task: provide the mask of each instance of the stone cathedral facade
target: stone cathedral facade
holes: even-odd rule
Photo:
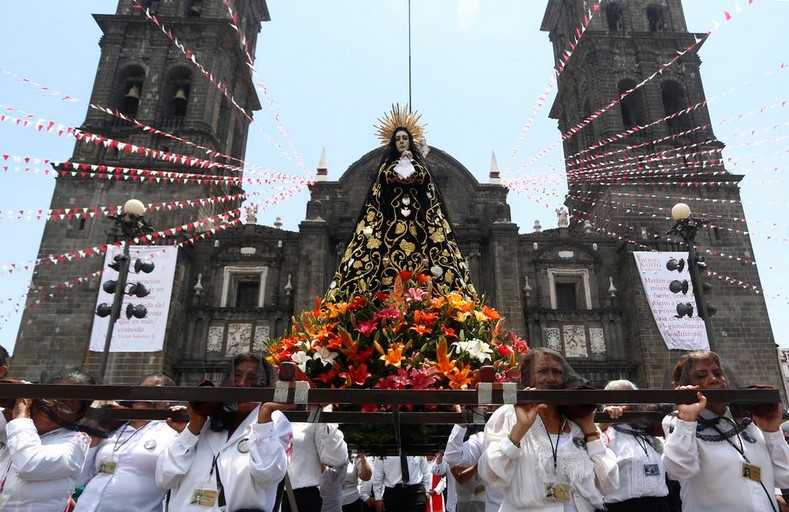
[[[646,198],[645,191],[655,196],[739,199],[739,176],[727,175],[724,185],[689,188],[673,177],[677,165],[700,170],[694,181],[713,181],[704,171],[726,172],[722,165],[707,157],[670,162],[658,172],[638,173],[615,182],[599,178],[609,171],[630,172],[630,166],[598,171],[575,163],[576,154],[599,140],[670,115],[704,99],[698,56],[690,51],[664,73],[564,141],[570,187],[566,201],[572,220],[567,227],[543,229],[519,226],[511,221],[508,191],[492,171],[488,183],[480,183],[461,163],[439,148],[431,148],[427,160],[444,197],[451,220],[477,289],[532,346],[547,346],[562,352],[580,372],[598,384],[625,377],[644,387],[659,387],[678,354],[668,351],[652,318],[632,255],[635,249],[679,250],[664,234],[672,225],[664,218],[675,201]],[[376,148],[356,161],[335,181],[327,181],[327,168],[318,169],[298,232],[258,225],[251,215],[245,225],[223,231],[208,240],[180,249],[163,352],[110,354],[108,380],[113,383],[132,383],[145,373],[163,370],[184,385],[222,374],[233,353],[264,348],[264,341],[287,330],[292,316],[313,307],[315,297],[323,295],[351,233],[382,150]],[[140,121],[240,159],[244,155],[248,123],[185,59],[127,0],[120,0],[116,14],[95,16],[103,30],[102,53],[91,102],[129,108]],[[641,81],[701,36],[688,32],[680,0],[603,2],[560,78],[557,97],[550,113],[562,134]],[[17,375],[35,379],[40,371],[68,363],[98,367],[100,354],[87,351],[99,281],[67,291],[24,313],[13,364]],[[714,346],[750,381],[780,383],[775,345],[763,296],[717,281],[710,298],[719,309],[713,320]],[[232,87],[232,94],[248,112],[260,106],[222,0],[147,1],[191,46],[207,56],[203,64]],[[236,194],[240,190],[225,186],[161,186],[139,183],[59,179],[51,206],[122,204],[129,196],[153,202]],[[655,153],[699,142],[710,153],[723,147],[710,131],[686,131],[710,123],[704,107],[583,155],[588,158],[644,141],[665,140],[630,152],[635,170]],[[40,254],[60,253],[115,241],[110,220],[99,218],[47,224]],[[542,24],[558,57],[589,6],[584,0],[549,0]],[[89,111],[83,129],[136,144],[185,153],[184,147]],[[753,255],[749,238],[711,228],[700,231],[697,244],[715,251]],[[143,167],[152,165],[145,159],[78,144],[71,161]],[[265,0],[238,3],[246,35],[254,44],[261,22],[270,20]],[[153,213],[149,220],[156,226],[170,226],[222,213],[218,208]],[[759,285],[756,268],[709,256],[708,265],[720,273]],[[40,291],[63,280],[59,265],[37,268],[32,287]],[[739,203],[703,205],[705,215],[744,217]],[[94,258],[71,262],[82,276],[98,270],[104,261]],[[646,217],[633,212],[646,209],[666,214]],[[636,201],[641,205],[630,213],[620,206]],[[127,100],[134,86],[140,101]],[[170,164],[173,171],[196,171]],[[239,204],[221,203],[228,210]]]

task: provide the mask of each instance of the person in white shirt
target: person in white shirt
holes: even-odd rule
[[[156,484],[154,477],[158,457],[178,434],[163,421],[134,420],[125,423],[98,444],[96,451],[90,462],[92,466],[89,472],[92,477],[81,494],[74,512],[124,512],[131,510],[138,512],[161,512],[166,491]],[[174,382],[167,376],[158,374],[147,376],[141,380],[139,386],[173,386]],[[159,409],[166,408],[167,404],[163,402],[145,402],[135,401],[130,404],[133,409]]]
[[[342,512],[364,512],[365,500],[361,498],[360,487],[362,482],[370,481],[372,474],[372,466],[365,453],[361,451],[353,454],[350,458],[342,488]]]
[[[363,503],[362,512],[374,512],[375,508],[375,497],[372,485],[373,484],[372,477],[374,473],[375,462],[375,458],[368,458],[367,460],[371,469],[371,478],[368,480],[360,480],[358,487],[360,497]],[[346,512],[357,512],[357,509],[352,509]]]
[[[73,489],[82,483],[80,479],[92,439],[83,432],[75,432],[79,428],[77,422],[83,418],[90,404],[90,400],[74,400],[32,399],[19,398],[16,402],[11,413],[12,419],[5,426],[7,437],[7,446],[0,454],[0,510],[19,512],[59,512],[65,510],[70,501]],[[75,367],[54,374],[44,379],[44,384],[96,385],[96,379],[85,368]]]
[[[333,467],[342,465],[348,460],[348,448],[343,435],[336,424],[294,422],[292,426],[293,432],[293,450],[288,475],[296,500],[296,504],[299,511],[321,511],[322,501],[319,488],[321,481],[321,465]],[[282,501],[282,512],[292,512],[290,501],[286,495]]]
[[[648,433],[648,425],[613,423],[604,427],[604,436],[608,441],[608,447],[615,454],[619,470],[619,489],[605,495],[606,508],[610,512],[628,512],[637,510],[641,512],[670,512],[665,471],[661,457],[663,443]],[[627,380],[617,380],[607,383],[605,390],[636,390],[638,386]],[[608,406],[603,409],[614,420],[619,419],[626,408],[622,406]]]
[[[681,483],[682,510],[690,512],[745,511],[779,511],[774,488],[789,486],[789,448],[780,430],[781,414],[780,404],[750,410],[750,418],[735,413],[725,404],[708,404],[702,390],[720,390],[728,388],[726,371],[718,354],[710,351],[688,353],[677,363],[680,369],[679,389],[697,389],[698,402],[690,404],[677,404],[677,415],[669,419],[663,456],[663,462],[669,475]]]
[[[614,454],[604,446],[594,420],[594,408],[586,415],[570,420],[553,404],[518,404],[502,406],[492,415],[485,427],[485,451],[480,458],[478,469],[483,479],[490,485],[504,488],[504,500],[499,512],[522,512],[539,510],[543,512],[591,512],[604,506],[603,493],[611,492],[618,487],[618,469]],[[585,382],[572,369],[560,354],[548,349],[539,348],[530,350],[521,363],[521,381],[531,389],[543,390],[562,389]]]
[[[348,461],[339,466],[331,467],[324,467],[321,477],[321,483],[319,487],[322,504],[320,512],[342,512],[342,504],[343,484],[347,473]]]
[[[287,471],[289,454],[292,448],[292,432],[289,421],[280,411],[293,408],[292,404],[271,402],[262,404],[248,402],[235,404],[224,404],[223,409],[210,418],[195,410],[191,402],[188,407],[189,421],[184,430],[172,441],[158,458],[155,475],[156,482],[161,488],[170,490],[169,512],[202,512],[227,510],[272,511],[276,500],[277,488]],[[269,384],[270,376],[269,366],[258,354],[240,354],[233,359],[233,375],[228,384],[238,387],[261,387]]]
[[[485,483],[479,475],[476,465],[468,467],[456,466],[450,470],[451,478],[455,479],[456,498],[453,512],[485,512],[488,502],[489,504]]]
[[[424,512],[426,508],[426,493],[431,484],[431,475],[427,459],[422,456],[403,456],[389,456],[377,459],[374,464],[372,482],[373,492],[375,499],[375,512],[389,511],[406,512]]]
[[[486,505],[482,508],[485,512],[498,512],[503,500],[503,488],[487,486],[477,472],[477,464],[484,450],[484,432],[477,432],[464,441],[467,428],[461,425],[454,425],[449,437],[444,454],[444,460],[450,467],[452,473],[456,480],[457,512],[475,512],[481,509],[475,503],[481,501]],[[468,493],[465,486],[471,486]],[[460,475],[464,475],[463,483]],[[473,503],[468,506],[464,503]],[[469,469],[474,473],[468,473]]]
[[[447,466],[443,460],[443,454],[440,453],[435,456],[427,456],[429,467],[431,474],[431,483],[427,491],[427,508],[428,512],[445,512],[446,508],[446,503],[444,497],[444,491],[446,490],[448,478],[447,476],[448,470]]]

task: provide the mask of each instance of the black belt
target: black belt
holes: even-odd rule
[[[412,488],[421,487],[421,484],[411,484],[397,483],[391,488]]]

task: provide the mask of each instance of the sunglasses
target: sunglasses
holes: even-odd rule
[[[64,402],[59,400],[51,399],[43,399],[42,402],[44,405],[53,410],[61,413],[67,415],[71,415],[80,412],[79,408],[75,409],[70,406]]]

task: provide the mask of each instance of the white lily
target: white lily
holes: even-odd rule
[[[478,360],[481,362],[485,362],[487,360],[492,360],[491,355],[493,351],[489,344],[479,339],[475,338],[466,343],[469,343],[468,352],[470,357]]]
[[[301,352],[296,352],[291,356],[291,360],[298,365],[298,366],[304,373],[306,370],[306,364],[311,358],[303,351],[299,351]]]
[[[313,356],[314,359],[320,360],[323,365],[333,365],[334,360],[338,357],[339,353],[331,351],[325,347],[320,347]]]

